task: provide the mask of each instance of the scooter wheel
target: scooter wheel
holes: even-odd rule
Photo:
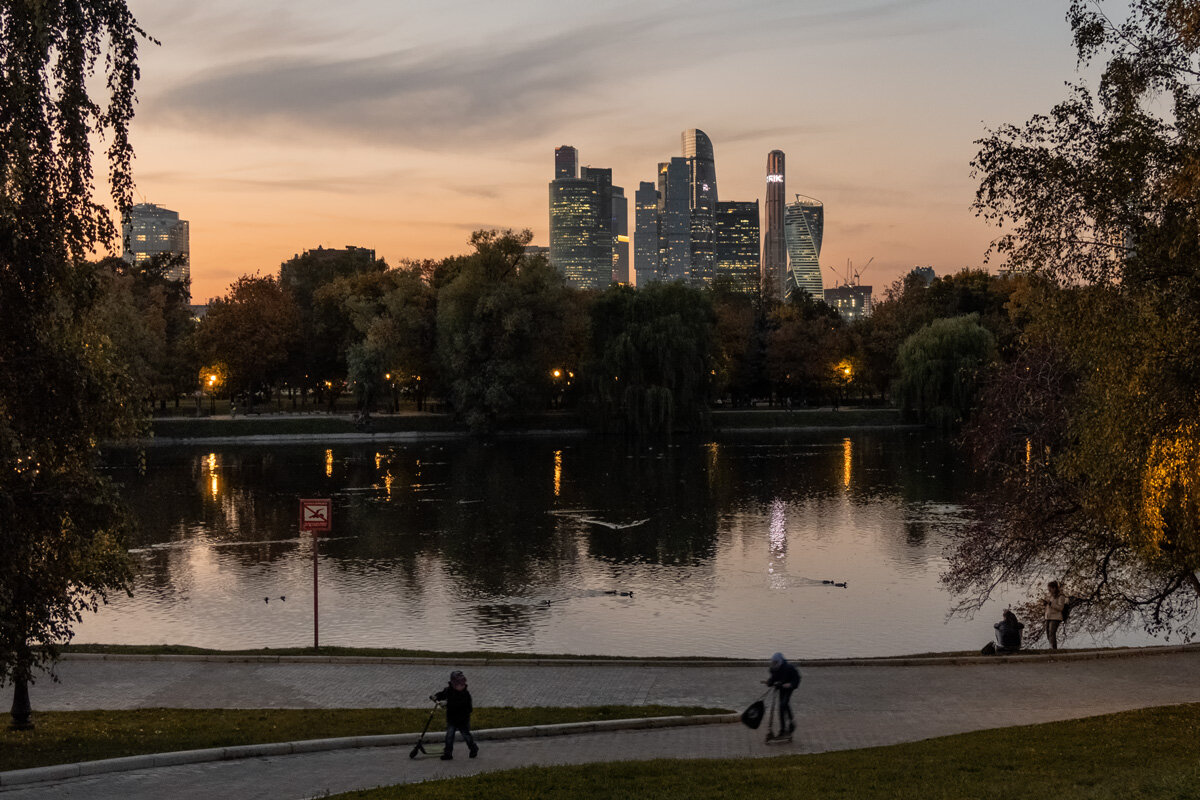
[[[414,747],[409,754],[409,759],[415,759],[419,751],[419,747]]]

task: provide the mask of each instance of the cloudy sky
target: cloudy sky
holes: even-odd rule
[[[970,161],[986,128],[1027,119],[1065,96],[1064,81],[1076,78],[1064,0],[691,0],[684,2],[414,0],[129,0],[137,19],[162,44],[143,47],[139,106],[133,132],[138,200],[163,204],[190,220],[194,301],[219,295],[242,273],[274,273],[283,259],[316,246],[370,246],[390,262],[463,253],[470,230],[483,227],[532,228],[536,243],[547,244],[548,190],[555,145],[574,144],[583,164],[610,168],[630,199],[639,181],[654,179],[657,163],[679,153],[681,131],[697,126],[713,139],[721,200],[764,199],[766,152],[779,148],[787,154],[787,192],[815,196],[827,205],[822,263],[830,286],[849,260],[860,266],[875,258],[863,281],[881,289],[914,265],[931,265],[941,274],[981,264],[995,231],[973,217]]]

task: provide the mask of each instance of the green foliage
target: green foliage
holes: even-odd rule
[[[98,311],[104,319],[101,324],[112,340],[120,361],[125,364],[139,398],[177,401],[180,394],[195,390],[199,365],[191,338],[195,325],[188,300],[188,284],[167,279],[167,271],[178,257],[166,254],[141,265],[132,265],[119,258],[107,258],[97,264]]]
[[[106,211],[93,196],[92,137],[108,137],[109,186],[118,209],[131,205],[130,150],[127,134],[133,108],[138,40],[142,33],[123,2],[83,0],[75,3],[7,3],[0,12],[0,201],[0,389],[0,647],[0,680],[28,681],[36,665],[56,656],[55,644],[68,640],[81,614],[128,584],[129,566],[120,543],[130,524],[109,483],[95,468],[95,448],[99,442],[139,431],[138,405],[131,396],[137,384],[104,325],[103,278],[86,260],[98,246],[112,243],[116,231]],[[106,84],[107,103],[92,99],[89,89]],[[93,78],[96,62],[103,62],[103,84]]]
[[[453,276],[442,285],[437,298],[437,355],[450,401],[459,417],[474,431],[483,432],[528,413],[546,408],[552,393],[552,370],[569,371],[578,363],[583,319],[576,294],[567,289],[563,277],[541,258],[525,258],[524,248],[532,238],[531,231],[476,231],[471,238],[474,254],[453,261]]]
[[[354,287],[354,279],[360,277],[369,285],[373,278],[388,268],[382,259],[373,259],[371,251],[353,247],[343,250],[317,248],[296,256],[281,265],[278,284],[287,289],[294,302],[299,315],[296,334],[291,340],[289,356],[288,376],[292,384],[321,392],[330,387],[330,407],[347,379],[347,356],[349,347],[358,340],[352,320],[336,300],[337,295],[347,290],[345,285],[331,294],[321,290],[330,284],[347,281]]]
[[[995,356],[996,347],[993,335],[979,323],[977,315],[971,315],[935,320],[907,338],[900,348],[897,359],[899,374],[897,385],[902,408],[907,412],[913,412],[921,422],[946,429],[959,425],[969,414],[976,389],[979,373]]]
[[[382,272],[370,272],[339,279],[318,290],[318,303],[335,308],[349,323],[354,336],[346,349],[348,376],[357,388],[361,407],[369,408],[380,391],[393,386],[417,399],[419,406],[425,393],[436,389],[435,339],[436,331],[436,293],[428,282],[425,265],[407,264],[399,268]]]
[[[835,396],[832,366],[849,354],[851,343],[840,316],[836,310],[801,289],[790,294],[788,301],[772,310],[769,321],[771,329],[768,335],[767,370],[771,381],[780,395],[791,399],[802,405],[819,396]]]
[[[233,283],[227,296],[210,301],[207,313],[196,332],[196,348],[205,362],[222,364],[227,371],[226,382],[231,397],[244,391],[252,401],[255,393],[268,389],[283,376],[299,330],[300,314],[289,290],[273,277],[243,276]]]
[[[601,427],[613,426],[633,434],[669,434],[675,429],[704,430],[709,424],[709,400],[716,363],[716,320],[709,293],[677,283],[656,283],[637,291],[625,286],[612,286],[597,297],[591,308],[591,355],[584,370],[589,402],[597,413]]]
[[[982,412],[967,437],[981,466],[994,475],[990,491],[977,503],[981,524],[959,539],[946,580],[975,608],[998,582],[1057,578],[1085,601],[1070,621],[1096,629],[1139,620],[1148,630],[1194,634],[1200,601],[1200,552],[1192,487],[1200,470],[1194,422],[1200,414],[1200,210],[1195,201],[1200,172],[1200,90],[1195,80],[1200,48],[1200,4],[1190,0],[1134,0],[1120,23],[1105,15],[1099,5],[1076,0],[1068,14],[1081,64],[1105,59],[1095,95],[1081,84],[1048,114],[990,132],[973,164],[981,178],[976,205],[979,214],[1009,228],[993,247],[1016,267],[1036,275],[1021,302],[1025,331],[1008,362],[996,369],[982,397]]]

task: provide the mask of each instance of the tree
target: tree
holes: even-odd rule
[[[583,370],[589,401],[602,428],[613,426],[631,434],[670,434],[674,429],[703,430],[709,425],[709,401],[717,365],[716,322],[709,293],[677,283],[654,283],[639,291],[627,286],[613,286],[603,292],[592,305],[590,356]]]
[[[328,284],[344,279],[384,272],[388,267],[382,259],[375,259],[371,250],[354,247],[327,250],[319,247],[294,257],[281,265],[278,283],[289,291],[299,313],[298,336],[294,338],[289,356],[289,375],[291,383],[327,395],[331,412],[347,378],[347,352],[357,337],[348,317],[342,313],[336,302],[329,302],[328,294],[322,301],[321,289]]]
[[[974,166],[981,180],[976,203],[977,213],[1009,229],[993,246],[1013,266],[1038,278],[1022,301],[1026,322],[1014,356],[993,371],[967,438],[977,463],[990,477],[990,490],[976,501],[980,522],[959,538],[945,580],[964,596],[963,608],[977,608],[996,585],[1057,577],[1084,600],[1071,622],[1095,629],[1138,621],[1149,630],[1193,634],[1200,600],[1200,547],[1192,489],[1200,464],[1195,424],[1200,408],[1200,209],[1195,200],[1200,182],[1200,4],[1192,0],[1133,0],[1123,23],[1112,22],[1098,3],[1072,2],[1068,15],[1081,65],[1104,59],[1096,95],[1079,83],[1059,106],[1021,126],[1005,125],[982,140]]]
[[[994,359],[996,349],[995,338],[979,322],[976,314],[947,319],[936,319],[905,340],[898,353],[897,393],[903,410],[914,415],[923,423],[946,429],[955,428],[968,417],[974,397],[979,373]]]
[[[584,316],[577,296],[543,257],[527,257],[523,250],[532,238],[532,232],[481,230],[471,234],[472,255],[452,260],[437,297],[437,353],[449,398],[457,414],[475,431],[487,431],[530,411],[547,407],[553,389],[552,370],[568,371],[580,357]]]
[[[832,392],[832,365],[847,355],[850,345],[841,317],[836,310],[801,289],[790,294],[787,302],[775,308],[770,317],[771,329],[767,338],[767,366],[768,374],[778,393],[800,404],[807,404],[813,397]]]
[[[420,407],[425,393],[436,386],[435,352],[436,314],[436,294],[428,282],[425,264],[408,263],[400,267],[382,272],[367,272],[342,278],[325,285],[317,292],[316,301],[319,306],[327,306],[326,319],[341,314],[353,336],[348,335],[345,355],[349,377],[359,393],[361,406],[368,409],[384,386],[395,387],[413,396]]]
[[[147,400],[158,399],[162,404],[171,399],[178,403],[179,394],[196,389],[195,377],[198,366],[192,346],[191,337],[195,326],[188,300],[188,283],[168,279],[168,271],[179,257],[165,254],[142,264],[130,264],[119,258],[107,258],[97,264],[98,305],[109,320],[104,324],[121,360],[125,363],[139,395]]]
[[[82,0],[74,3],[6,3],[0,11],[0,203],[0,305],[6,318],[0,328],[0,505],[0,681],[14,683],[14,725],[30,726],[27,686],[38,668],[53,660],[82,614],[104,602],[110,592],[127,589],[131,570],[121,543],[131,524],[110,483],[96,468],[98,443],[135,433],[140,427],[131,384],[96,313],[97,273],[87,259],[96,247],[113,243],[116,230],[106,210],[93,199],[92,136],[108,137],[109,186],[117,209],[131,207],[129,124],[133,111],[139,38],[144,35],[122,1]],[[103,104],[90,96],[95,65],[102,57],[108,95]]]
[[[299,336],[300,314],[290,293],[276,278],[246,275],[236,280],[227,295],[210,302],[207,312],[196,333],[197,349],[205,361],[222,363],[227,373],[226,384],[231,396],[243,391],[252,407],[256,393],[267,392],[284,375],[288,362],[288,356]]]

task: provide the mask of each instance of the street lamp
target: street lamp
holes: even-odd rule
[[[215,385],[218,377],[214,374],[210,374],[208,377],[208,384],[210,399],[210,415],[215,414]]]

